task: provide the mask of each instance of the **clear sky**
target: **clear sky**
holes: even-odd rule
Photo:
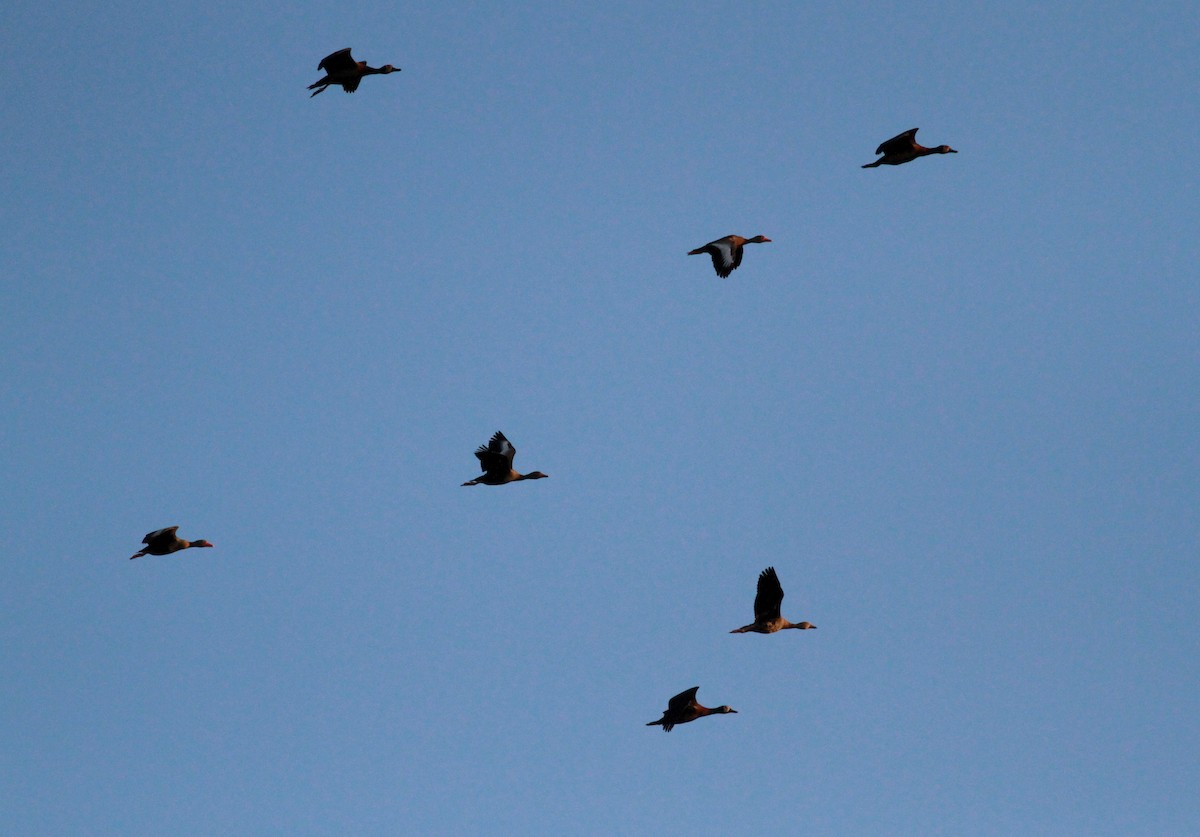
[[[1194,2],[889,3],[56,3],[21,3],[6,12],[0,313],[0,813],[9,834],[1087,834],[1200,833],[1200,343],[1198,106],[1200,20]],[[551,478],[497,488],[459,486],[479,472],[472,451],[499,429],[518,447],[516,466]],[[756,575],[775,565],[786,592],[783,613],[820,629],[730,636],[751,618]],[[404,70],[309,99],[321,57],[349,45],[359,59]],[[725,282],[689,250],[728,233],[769,236]],[[917,125],[921,141],[961,152],[863,171],[879,142]],[[701,702],[740,710],[663,732],[651,727],[672,695],[696,684]],[[145,532],[173,524],[216,548],[129,561]]]

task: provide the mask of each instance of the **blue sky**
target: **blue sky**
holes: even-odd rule
[[[18,7],[8,14],[0,290],[0,450],[6,559],[0,568],[0,812],[14,834],[753,834],[1162,834],[1200,831],[1200,705],[1197,248],[1198,21],[1192,3],[1006,4],[546,4],[49,4]],[[500,488],[459,488],[478,472],[472,450],[500,428],[518,448],[517,466],[552,478]],[[787,616],[820,625],[816,632],[729,636],[750,619],[756,576],[777,567]],[[309,99],[320,58],[343,46],[404,71]],[[728,233],[768,235],[727,282],[687,251]],[[961,153],[864,171],[880,141],[916,125],[925,145],[950,144]],[[652,727],[671,695],[696,684],[701,702],[740,710],[663,733]],[[128,562],[145,532],[173,524],[216,548]]]

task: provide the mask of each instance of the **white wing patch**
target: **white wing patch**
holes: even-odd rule
[[[727,242],[714,242],[713,246],[719,251],[721,259],[721,263],[724,268],[731,269],[734,262],[732,245]]]

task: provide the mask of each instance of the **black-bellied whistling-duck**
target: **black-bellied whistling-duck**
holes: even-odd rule
[[[666,732],[670,732],[674,725],[690,722],[698,718],[713,714],[721,714],[736,713],[737,711],[726,705],[714,708],[708,708],[701,705],[696,701],[697,685],[671,698],[662,718],[657,721],[647,723],[648,726],[661,725]]]
[[[184,549],[200,547],[213,547],[211,543],[204,539],[189,541],[177,537],[176,532],[179,526],[172,526],[149,533],[143,538],[144,549],[129,557],[132,560],[148,554],[158,556],[170,554]]]
[[[479,484],[490,485],[499,485],[522,480],[546,478],[548,475],[536,470],[527,474],[521,474],[512,469],[512,464],[516,451],[501,431],[497,431],[490,440],[487,446],[480,446],[475,453],[485,474],[462,484],[464,486],[471,486]]]
[[[755,622],[734,630],[730,633],[756,632],[761,633],[772,633],[786,628],[805,629],[815,629],[816,626],[806,621],[799,623],[792,623],[781,616],[781,602],[785,597],[774,567],[767,567],[759,576],[754,606]]]
[[[934,154],[959,153],[947,145],[942,145],[935,148],[924,147],[916,142],[915,138],[918,128],[913,128],[880,144],[875,153],[884,155],[879,160],[861,166],[865,169],[882,165],[899,165],[923,156]]]
[[[768,243],[772,241],[761,234],[749,240],[737,235],[728,235],[689,252],[688,255],[707,254],[711,256],[714,268],[718,276],[722,278],[727,278],[733,270],[740,266],[743,256],[743,245],[751,243]]]
[[[324,91],[329,85],[340,84],[345,92],[352,93],[357,89],[363,77],[373,74],[388,74],[401,71],[389,64],[379,68],[368,67],[366,62],[354,60],[351,55],[351,48],[346,48],[326,56],[318,65],[318,70],[324,70],[326,75],[306,89],[315,90],[310,97],[314,96]]]

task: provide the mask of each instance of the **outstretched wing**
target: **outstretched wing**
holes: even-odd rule
[[[482,470],[488,474],[501,475],[506,475],[512,470],[512,463],[516,450],[501,431],[497,431],[490,440],[487,446],[481,446],[476,450],[475,454],[480,461]]]
[[[173,540],[176,536],[176,532],[179,526],[172,526],[149,533],[145,536],[142,542],[145,545],[152,545],[153,543],[165,540],[168,541]]]
[[[318,68],[333,76],[344,74],[356,68],[357,64],[351,55],[351,48],[345,48],[327,56],[319,63]]]
[[[667,712],[673,717],[684,711],[687,708],[695,701],[697,692],[699,687],[697,686],[682,692],[670,699]]]
[[[912,150],[916,145],[915,136],[919,128],[913,128],[886,141],[880,144],[875,153],[889,155],[905,151]]]
[[[734,245],[730,238],[726,237],[709,243],[703,249],[711,255],[714,268],[718,276],[722,278],[728,278],[732,271],[740,264],[742,255],[741,248]]]
[[[774,568],[770,566],[759,575],[754,606],[755,622],[767,619],[779,619],[781,614],[781,604],[784,597],[784,593]]]

